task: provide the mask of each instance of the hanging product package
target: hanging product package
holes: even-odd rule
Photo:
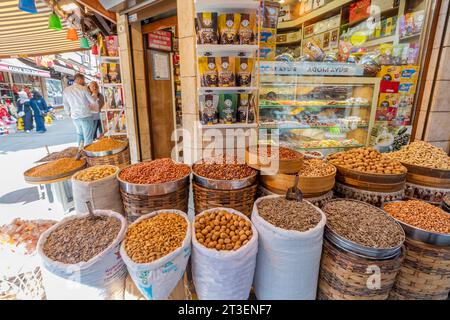
[[[221,87],[233,87],[236,85],[235,76],[235,58],[233,57],[216,57],[216,65],[218,69],[218,86]]]
[[[321,216],[321,220],[315,227],[304,232],[282,229],[271,224],[262,218],[258,213],[258,204],[265,199],[273,199],[281,197],[275,194],[270,196],[262,197],[255,202],[251,218],[252,221],[259,234],[259,240],[257,262],[253,286],[258,299],[265,300],[279,299],[290,300],[315,300],[316,294],[320,264],[324,229],[326,222],[326,216],[318,207],[317,210]]]
[[[256,25],[255,20],[256,22],[256,15],[254,14],[248,14],[242,13],[241,16],[239,28],[239,43],[245,45],[251,45],[255,43]]]
[[[224,123],[229,124],[234,123],[236,122],[237,110],[237,94],[221,94],[219,97],[219,119],[220,123]]]
[[[199,300],[244,300],[248,299],[253,279],[255,268],[256,258],[258,247],[258,236],[257,231],[252,224],[253,235],[248,243],[236,250],[225,251],[207,248],[203,244],[199,243],[195,235],[192,238],[192,260],[191,258],[193,280]],[[235,210],[228,208],[214,208],[202,212],[196,217],[200,217],[208,212],[220,210],[225,211],[239,216],[249,221],[245,215]],[[195,232],[194,225],[193,232]]]
[[[220,44],[239,44],[238,35],[240,23],[240,13],[227,13],[225,14],[220,14],[218,21],[220,40]]]
[[[74,204],[76,213],[83,213],[87,212],[86,202],[89,201],[92,203],[94,209],[103,210],[111,210],[123,214],[124,212],[120,192],[120,187],[117,178],[117,174],[120,168],[117,168],[116,173],[99,180],[89,181],[81,181],[75,178],[77,176],[72,177],[72,187],[74,199]]]
[[[251,86],[252,75],[253,67],[253,59],[249,58],[238,58],[237,61],[237,76],[236,74],[237,82],[237,86],[245,86],[243,87]]]
[[[206,12],[197,13],[197,15],[195,22],[197,37],[197,44],[218,44],[218,30],[217,26],[218,20],[217,13]]]
[[[119,220],[121,227],[116,237],[106,249],[86,262],[81,262],[74,264],[69,264],[53,260],[46,255],[44,251],[44,246],[51,233],[61,226],[72,220],[87,217],[88,213],[84,214],[74,215],[67,217],[43,233],[39,239],[37,246],[38,253],[41,259],[41,268],[46,296],[48,300],[123,300],[125,288],[125,281],[127,273],[126,266],[119,253],[120,245],[125,235],[127,226],[126,219],[118,213],[107,210],[96,210],[94,214],[102,216],[113,217]]]
[[[201,82],[201,86],[204,87],[217,87],[218,81],[218,75],[216,63],[216,58],[214,57],[200,57],[199,60],[199,67]]]
[[[219,96],[217,95],[204,95],[200,96],[200,120],[203,125],[208,125],[217,124],[218,122],[218,108]]]
[[[120,254],[126,265],[129,273],[134,283],[144,297],[149,300],[162,300],[167,299],[183,276],[191,253],[191,225],[187,216],[184,212],[177,210],[166,210],[164,209],[144,215],[137,219],[132,225],[135,225],[144,220],[155,216],[161,213],[168,213],[180,215],[186,220],[187,224],[186,234],[181,246],[163,257],[149,263],[137,263],[132,260],[127,253],[125,247],[125,241],[123,241],[120,250]]]

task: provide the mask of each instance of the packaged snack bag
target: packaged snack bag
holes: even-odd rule
[[[235,76],[235,57],[216,57],[216,63],[218,71],[218,86],[221,87],[233,87],[236,85]]]
[[[197,13],[197,18],[196,16],[195,24],[197,36],[197,44],[218,44],[218,26],[217,28],[218,18],[217,13],[205,12],[201,13]]]
[[[108,73],[110,82],[113,83],[119,83],[121,82],[120,77],[119,65],[115,63],[110,63],[109,65],[109,69]]]
[[[401,81],[404,81],[417,82],[419,70],[419,66],[415,65],[406,65],[401,67]]]
[[[218,75],[215,57],[200,57],[199,60],[199,67],[201,82],[201,86],[204,87],[217,87],[218,81]]]
[[[109,56],[118,56],[118,37],[116,36],[106,36],[106,47],[108,55]]]
[[[217,124],[218,122],[218,108],[219,96],[217,95],[203,95],[205,96],[200,96],[200,119],[202,124],[204,125],[208,125]]]
[[[237,58],[237,86],[251,86],[252,75],[253,65],[253,59],[249,58]]]
[[[316,41],[312,39],[307,39],[306,42],[304,46],[304,51],[303,49],[304,54],[309,56],[313,61],[322,61],[325,56],[324,52]]]
[[[221,94],[219,100],[219,119],[220,123],[230,124],[236,122],[237,106],[237,95],[235,94]]]
[[[108,71],[108,64],[106,63],[102,63],[101,66],[101,70],[103,77],[103,83],[110,83],[110,81]]]
[[[251,94],[239,94],[237,116],[237,122],[244,123],[248,122],[249,123],[253,123],[254,121],[253,99]],[[248,117],[248,121],[247,120]]]
[[[280,10],[280,5],[278,2],[266,1],[265,0],[264,7],[264,11],[263,22],[262,24],[263,28],[270,28],[277,29],[279,12]]]
[[[241,14],[239,29],[239,43],[242,44],[254,44],[255,42],[256,26],[255,20],[256,22],[256,15],[254,14],[243,14],[245,13]]]
[[[238,35],[240,23],[240,13],[228,13],[219,15],[218,23],[219,29],[220,40],[220,44],[239,44]]]

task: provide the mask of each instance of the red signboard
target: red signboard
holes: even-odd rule
[[[148,44],[149,48],[154,49],[156,49],[166,51],[171,51],[172,49],[172,33],[168,31],[158,30],[160,31],[155,31],[148,34]]]

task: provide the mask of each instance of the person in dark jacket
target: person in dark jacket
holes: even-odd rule
[[[33,96],[30,100],[30,105],[33,111],[35,121],[36,125],[36,132],[41,133],[47,132],[46,131],[44,117],[48,111],[48,108],[44,98],[42,96],[37,90],[32,91]]]
[[[18,94],[17,106],[18,112],[19,117],[23,118],[25,132],[30,133],[33,128],[33,114],[32,109],[30,105],[30,101],[26,92],[22,90]]]

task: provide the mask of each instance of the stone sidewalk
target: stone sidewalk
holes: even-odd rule
[[[76,139],[75,128],[70,118],[66,118],[62,120],[55,120],[52,125],[47,126],[47,132],[43,134],[39,134],[35,132],[29,133],[17,133],[0,137],[0,225],[8,222],[17,217],[28,219],[49,218],[60,219],[61,215],[50,210],[46,202],[39,199],[39,193],[38,186],[28,184],[24,181],[22,173],[26,170],[34,165],[34,161],[39,160],[47,154],[45,147],[47,145],[51,152],[60,151],[70,146],[76,146]]]

